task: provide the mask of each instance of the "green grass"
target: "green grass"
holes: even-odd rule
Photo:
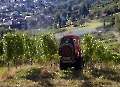
[[[2,75],[6,70],[7,72],[7,68],[5,67],[0,67],[0,75]]]
[[[118,40],[117,42],[115,38],[110,38],[108,39],[103,40],[103,43],[106,48],[107,46],[107,49],[112,51],[115,52],[119,52],[120,44],[119,42],[118,44]]]
[[[87,29],[97,29],[95,28],[100,27],[104,24],[103,23],[99,21],[101,20],[91,20],[91,22],[87,22],[83,25],[86,26],[82,28]]]
[[[102,26],[104,24],[99,20],[91,20],[91,21],[84,23],[83,26],[81,26],[73,27],[72,25],[68,27],[64,28],[67,30],[71,30],[83,28],[81,29],[95,29]]]
[[[86,67],[82,70],[75,71],[75,70],[71,68],[67,70],[63,71],[59,70],[58,72],[52,71],[49,72],[54,72],[55,76],[54,74],[53,78],[46,78],[42,79],[38,78],[43,71],[42,70],[46,68],[47,71],[51,70],[54,67],[52,67],[48,69],[45,67],[48,67],[48,65],[43,67],[44,68],[40,67],[42,68],[38,67],[41,65],[33,66],[33,65],[25,68],[23,66],[22,69],[18,70],[16,73],[15,77],[11,78],[13,79],[7,79],[3,81],[5,82],[0,82],[0,85],[4,87],[13,86],[17,87],[17,85],[20,85],[20,87],[34,87],[32,86],[37,87],[89,87],[87,86],[92,87],[98,87],[103,84],[107,86],[111,85],[111,87],[114,87],[115,82],[117,84],[119,84],[120,82],[120,73],[118,69],[119,67],[116,69],[108,67],[108,66],[104,68],[99,69],[97,68],[88,68]],[[58,67],[60,66],[55,66]]]

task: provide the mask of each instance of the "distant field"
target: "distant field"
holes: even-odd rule
[[[86,26],[82,28],[86,29],[97,29],[95,28],[100,27],[104,24],[98,20],[92,20],[91,22],[87,22],[83,25]]]
[[[80,29],[78,28],[87,29],[97,29],[95,28],[99,27],[103,25],[102,21],[101,23],[100,20],[91,20],[90,22],[86,22],[83,26],[83,27],[80,26],[76,27],[70,26],[64,29],[70,30],[73,29]]]

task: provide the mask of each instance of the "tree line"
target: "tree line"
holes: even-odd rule
[[[54,17],[54,21],[51,28],[62,28],[72,25],[75,27],[81,25],[89,19],[101,19],[103,18],[104,20],[104,17],[112,15],[120,12],[120,1],[118,0],[115,1],[115,0],[108,1],[104,2],[96,0],[92,1],[92,0],[87,1],[85,0],[75,0],[77,1],[72,0],[69,0],[62,2],[56,6],[49,6],[44,9],[43,8],[41,12],[45,15],[49,15],[50,14]],[[39,15],[38,18],[41,18]]]

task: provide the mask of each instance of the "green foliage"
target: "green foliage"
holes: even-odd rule
[[[36,39],[32,38],[33,39],[29,39],[27,35],[23,34],[24,44],[24,54],[26,59],[30,59],[30,60],[34,58],[36,53],[37,53],[36,50]]]
[[[84,50],[83,55],[84,53],[84,57],[85,57],[87,62],[91,61],[95,62],[93,61],[100,61],[104,62],[108,64],[112,63],[115,64],[119,64],[119,59],[120,61],[119,55],[116,54],[111,51],[110,51],[105,47],[104,46],[102,42],[96,40],[90,35],[85,35],[83,41],[82,40],[82,45]]]
[[[13,59],[19,59],[20,56],[24,54],[24,47],[23,49],[24,45],[23,47],[23,41],[22,37],[18,34],[11,34],[9,33],[5,35],[4,36],[3,40],[4,42],[5,56],[7,57],[6,61],[8,61],[8,62]]]
[[[107,22],[109,22],[110,25],[114,25],[115,23],[115,16],[108,16],[103,19]]]
[[[89,13],[89,12],[86,6],[84,4],[81,8],[81,15],[87,16]]]
[[[3,53],[3,43],[4,42],[0,41],[0,56],[3,55],[4,51]]]
[[[113,3],[110,4],[106,6],[102,9],[103,12],[109,14],[110,15],[114,13],[116,13],[120,11],[118,7],[119,7],[119,4]]]
[[[45,55],[47,59],[47,60],[51,60],[52,57],[53,59],[54,54],[57,54],[58,47],[57,46],[57,42],[55,37],[54,34],[50,33],[46,34],[43,34],[41,38],[42,42],[43,55]]]
[[[0,29],[0,39],[2,39],[3,35],[8,32],[14,32],[16,30],[12,30],[2,27]]]
[[[75,15],[72,14],[70,19],[73,23],[75,20]]]
[[[59,24],[58,25],[58,27],[61,27],[61,23],[60,14],[58,13],[56,13],[55,18],[55,23]]]
[[[57,29],[58,27],[57,28],[57,23],[54,23],[53,26],[53,28]]]
[[[54,34],[50,33],[48,34],[46,33],[41,36],[37,36],[33,35],[32,37],[27,35],[27,34],[8,34],[4,37],[4,43],[8,43],[11,45],[8,45],[4,44],[5,52],[5,54],[8,59],[5,61],[9,62],[9,61],[13,62],[14,60],[21,59],[17,61],[22,61],[20,62],[24,63],[24,61],[28,63],[31,62],[31,64],[34,62],[43,62],[53,59],[58,60],[59,56],[57,53],[58,48],[57,44],[58,45],[55,37]],[[20,52],[24,52],[20,55],[17,53],[19,53],[18,50],[16,51],[17,48],[13,47],[16,45],[14,44],[18,44],[16,47],[19,47],[19,43],[19,42],[12,42],[11,40],[15,39],[14,36],[15,35],[17,35],[15,36],[19,35],[19,36],[22,40],[24,42],[20,42],[23,43],[20,45],[24,46],[20,48],[23,50]],[[7,38],[9,38],[7,41],[6,38],[7,35]],[[14,51],[15,49],[15,53]],[[10,49],[7,49],[8,48]]]
[[[58,5],[56,6],[49,6],[45,8],[42,9],[42,13],[37,13],[36,15],[38,20],[36,20],[40,23],[37,24],[37,28],[38,26],[40,27],[44,27],[46,28],[51,25],[54,25],[53,23],[56,23],[60,26],[58,27],[65,27],[65,23],[69,20],[73,20],[71,21],[74,22],[76,18],[79,22],[82,17],[83,19],[83,16],[87,18],[93,19],[94,18],[101,18],[101,15],[104,13],[108,14],[106,15],[111,15],[116,13],[119,12],[120,12],[119,7],[120,7],[120,3],[119,1],[116,5],[116,1],[111,2],[111,1],[109,2],[108,0],[108,4],[107,2],[106,4],[107,0],[104,4],[104,1],[101,2],[97,0],[93,1],[81,0],[70,0],[62,1],[60,0]],[[46,21],[46,19],[44,15],[42,15],[43,17],[44,18],[40,18],[40,14],[46,14],[46,15],[50,14],[54,17],[54,21],[52,24],[42,24],[42,22],[45,18]],[[61,15],[65,18],[66,22],[61,20],[60,15]],[[74,16],[72,15],[73,13],[74,15]],[[56,27],[56,26],[57,25],[53,26]]]
[[[93,53],[95,49],[95,45],[94,47],[93,44],[96,45],[94,41],[94,38],[90,37],[92,36],[85,35],[82,43],[83,45],[83,47],[84,53],[83,53],[85,58],[86,58],[87,61],[90,61]]]
[[[23,53],[24,55],[24,48],[23,44],[24,46],[23,38],[20,36],[23,36],[17,33],[15,34],[8,33],[4,35],[3,39],[3,43],[4,55],[5,59],[4,59],[8,66],[8,72],[10,69],[10,63],[11,65],[14,60],[14,64],[17,69],[17,64],[18,66],[17,61],[21,58],[22,58]]]

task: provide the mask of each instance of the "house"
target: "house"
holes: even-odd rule
[[[17,14],[14,14],[10,17],[14,20],[19,19],[23,19],[25,18],[21,15]]]
[[[5,13],[0,13],[0,18],[5,19],[5,18],[9,18],[11,16],[9,16]]]
[[[13,20],[11,26],[10,24],[10,28],[13,28],[11,29],[16,28],[20,30],[23,29],[27,29],[27,20],[23,19],[16,19],[18,20]]]

